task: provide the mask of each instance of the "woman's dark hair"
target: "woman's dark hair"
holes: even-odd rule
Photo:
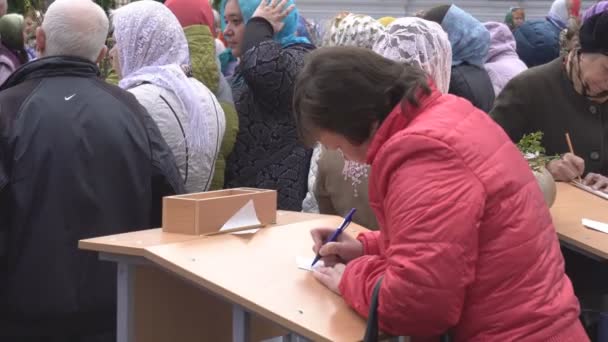
[[[360,145],[369,138],[373,124],[382,122],[399,103],[418,106],[417,100],[421,93],[427,94],[431,93],[427,74],[419,67],[400,63],[387,59],[367,49],[348,47],[333,47],[319,49],[309,54],[304,67],[301,71],[296,82],[294,93],[294,115],[300,136],[308,145],[312,145],[317,139],[319,129],[337,133],[345,137],[354,145]]]

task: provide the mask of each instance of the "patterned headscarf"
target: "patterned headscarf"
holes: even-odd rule
[[[483,24],[472,16],[455,5],[451,5],[441,24],[442,28],[447,32],[452,48],[452,65],[457,66],[466,63],[483,67],[490,44],[490,34]]]
[[[386,28],[386,32],[382,35],[374,46],[372,50],[384,57],[396,61],[416,65],[420,67],[428,73],[434,81],[438,89],[443,93],[448,93],[451,74],[452,50],[448,37],[439,24],[419,18],[414,17],[398,18]]]
[[[184,32],[178,20],[167,7],[155,1],[137,1],[124,6],[113,12],[112,18],[114,30],[114,36],[119,53],[119,58],[123,79],[118,83],[121,88],[128,89],[147,82],[168,90],[175,94],[190,117],[190,130],[187,134],[187,140],[190,148],[194,151],[200,151],[210,144],[207,137],[208,127],[205,127],[204,114],[206,108],[214,108],[213,97],[209,94],[199,94],[182,69],[182,65],[189,65],[189,48]]]
[[[323,40],[322,46],[328,47],[337,46],[342,46],[357,47],[371,49],[379,37],[384,33],[385,29],[380,23],[371,17],[364,15],[350,14],[342,13],[331,21],[327,31]]]

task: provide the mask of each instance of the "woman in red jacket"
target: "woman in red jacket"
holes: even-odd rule
[[[381,231],[361,234],[356,240],[343,234],[338,242],[321,246],[333,229],[313,230],[314,251],[320,253],[330,267],[319,269],[314,275],[326,286],[340,295],[361,315],[367,315],[373,289],[381,278],[378,310],[381,330],[399,336],[434,337],[449,330],[457,341],[588,341],[579,319],[579,304],[564,270],[564,264],[551,218],[538,185],[526,162],[507,136],[487,115],[462,98],[440,94],[422,70],[386,59],[368,50],[353,48],[325,48],[312,53],[297,82],[294,102],[297,124],[302,135],[331,149],[341,150],[347,159],[369,163],[372,167],[369,186],[370,203],[381,225]]]

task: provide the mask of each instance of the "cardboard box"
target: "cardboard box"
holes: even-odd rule
[[[231,189],[166,197],[163,200],[163,210],[162,227],[164,232],[194,235],[204,235],[217,234],[227,221],[252,201],[259,224],[233,228],[221,232],[233,232],[260,227],[276,223],[277,203],[277,194],[275,190],[268,190],[248,188]]]

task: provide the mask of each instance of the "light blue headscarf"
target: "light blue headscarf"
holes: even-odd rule
[[[441,24],[443,29],[448,33],[448,37],[452,47],[452,66],[457,66],[466,63],[483,67],[490,47],[490,32],[485,28],[483,24],[472,16],[455,5],[452,5],[445,16]]]
[[[279,43],[284,47],[299,43],[303,43],[310,44],[310,41],[304,37],[298,37],[296,34],[299,18],[299,14],[296,8],[284,19],[284,28],[277,34],[275,34],[274,40]],[[262,0],[238,0],[239,5],[243,18],[245,24],[249,21],[258,7]],[[225,64],[235,60],[230,49],[226,49],[219,58],[222,63],[222,68],[224,69]],[[225,7],[228,0],[222,0],[220,6],[221,24],[222,30],[225,30],[226,24],[224,19],[225,11]],[[286,6],[286,8],[295,3],[293,0],[289,0]]]

